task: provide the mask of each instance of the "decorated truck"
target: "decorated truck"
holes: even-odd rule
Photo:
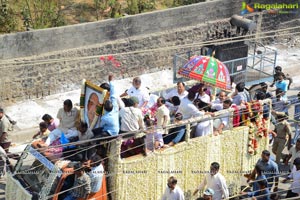
[[[268,148],[268,142],[269,118],[263,118],[263,106],[271,106],[270,100],[248,102],[246,107],[222,110],[214,113],[214,118],[210,115],[190,119],[183,122],[186,128],[184,140],[172,147],[155,150],[147,155],[139,154],[125,158],[121,157],[121,144],[128,138],[119,137],[106,142],[107,154],[105,161],[105,171],[103,172],[102,185],[98,192],[89,196],[89,199],[133,200],[145,199],[154,200],[160,199],[166,187],[167,178],[173,175],[177,177],[178,183],[184,192],[186,199],[192,199],[192,193],[209,171],[211,162],[220,162],[220,171],[225,177],[231,196],[238,195],[241,184],[241,178],[252,170],[262,151]],[[43,150],[34,142],[26,147],[15,166],[13,171],[7,174],[6,200],[26,199],[63,199],[66,193],[73,189],[74,177],[72,161],[63,157],[57,160],[51,159],[45,155]],[[102,105],[107,97],[107,91],[89,82],[84,81],[80,101],[81,111],[81,119],[89,122],[91,127],[96,124],[102,113]],[[196,123],[209,120],[212,122],[221,117],[229,117],[229,128],[216,137],[213,133],[213,123],[210,123],[210,134],[206,136],[191,138],[191,126]],[[89,98],[94,93],[98,96],[98,102],[96,106],[89,105]],[[236,114],[242,115],[242,123],[234,123]],[[88,116],[87,109],[95,109],[95,115]],[[135,138],[144,137],[144,132],[134,134]],[[178,126],[174,124],[165,127],[165,131]]]

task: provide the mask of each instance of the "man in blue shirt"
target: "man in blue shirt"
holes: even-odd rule
[[[268,187],[268,184],[266,180],[262,179],[263,180],[259,180],[257,183],[259,186],[259,190],[251,192],[246,193],[242,192],[242,194],[247,194],[249,198],[250,197],[254,197],[251,199],[260,200],[270,200],[270,191]]]
[[[278,72],[278,79],[275,83],[276,88],[278,89],[278,88],[282,90],[284,93],[283,97],[281,97],[285,100],[287,100],[287,96],[286,93],[288,89],[288,84],[284,79],[284,75],[281,71],[279,74]]]
[[[109,75],[110,91],[110,96],[109,100],[106,100],[104,104],[104,108],[105,112],[103,116],[101,118],[100,127],[92,130],[95,136],[95,138],[114,136],[118,135],[119,131],[119,107],[117,101],[117,97],[115,87],[115,83],[112,81],[113,77],[112,75]]]
[[[275,182],[275,186],[273,190],[275,193],[278,189],[278,185],[279,175],[278,165],[274,161],[270,159],[270,153],[268,150],[264,150],[261,155],[261,158],[257,161],[256,165],[258,165],[261,167],[262,171],[262,175],[265,175],[267,179],[269,191],[272,187],[274,182]],[[248,179],[249,182],[252,177],[254,179],[256,172],[255,168],[252,173]]]

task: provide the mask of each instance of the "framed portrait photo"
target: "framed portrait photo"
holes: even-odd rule
[[[96,85],[89,81],[83,80],[82,83],[80,102],[81,116],[81,120],[87,123],[89,128],[91,129],[98,128],[99,126],[101,117],[104,111],[103,108],[103,104],[109,97],[109,92],[106,90]]]

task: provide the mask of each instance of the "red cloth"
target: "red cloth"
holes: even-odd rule
[[[240,124],[240,114],[238,106],[234,105],[232,105],[233,110],[234,108],[233,121],[233,127],[238,127]]]

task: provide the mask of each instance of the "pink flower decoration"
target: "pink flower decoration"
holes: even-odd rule
[[[112,61],[115,59],[112,55],[108,55],[110,56],[107,56],[107,60]]]
[[[117,67],[117,68],[121,66],[120,62],[113,60],[112,62],[115,67]]]

